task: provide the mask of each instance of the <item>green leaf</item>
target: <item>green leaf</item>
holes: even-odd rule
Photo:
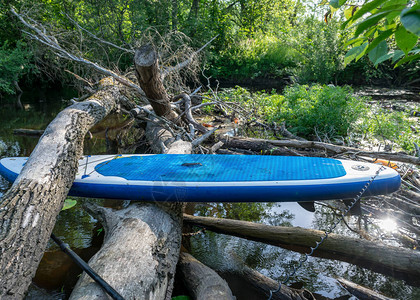
[[[407,55],[410,50],[415,46],[418,40],[418,37],[414,34],[409,32],[402,26],[401,25],[395,33],[395,39],[398,47]]]
[[[415,8],[420,6],[416,4],[416,6],[410,9],[406,9],[401,12],[400,18],[401,22],[406,29],[414,34],[415,34],[420,37],[420,8],[416,9]]]
[[[367,48],[368,44],[366,41],[365,43],[359,46],[353,48],[349,50],[345,56],[344,60],[344,64],[346,65],[352,61],[355,60],[357,61],[359,59],[363,56]]]
[[[77,200],[71,199],[70,198],[66,198],[64,202],[64,207],[63,205],[62,211],[65,210],[69,209],[73,207],[77,204]]]
[[[332,7],[337,9],[341,7],[347,0],[331,0],[329,3]]]
[[[368,53],[377,46],[378,46],[380,42],[384,41],[386,39],[390,36],[391,36],[394,31],[393,29],[389,29],[379,34],[370,44],[367,50],[365,51]]]
[[[375,9],[385,2],[387,1],[385,0],[374,0],[374,1],[364,4],[354,15],[352,18],[352,21],[354,21],[358,19],[368,12],[373,11],[371,10]]]
[[[378,59],[387,54],[388,50],[388,47],[386,41],[381,41],[375,48],[370,51],[368,56],[372,63],[374,63],[375,65],[379,64],[377,62]]]
[[[393,52],[392,63],[394,63],[398,60],[403,56],[404,56],[404,52],[401,50],[395,50],[397,51]]]
[[[377,13],[367,18],[358,24],[355,32],[355,36],[357,36],[365,30],[370,27],[377,24],[380,20],[393,11],[384,11],[380,13]]]
[[[395,68],[405,63],[420,59],[420,54],[415,54],[417,55],[407,56],[399,61],[398,62],[394,67]]]
[[[392,56],[393,58],[394,53],[388,53],[378,58],[375,63],[375,66],[391,58]]]
[[[358,38],[354,38],[347,41],[343,46],[344,47],[346,47],[354,44],[354,46],[358,46],[362,44],[366,39],[365,37],[362,37]]]

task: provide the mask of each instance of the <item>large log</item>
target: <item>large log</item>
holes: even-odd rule
[[[104,243],[100,251],[93,256],[89,262],[90,266],[116,290],[126,299],[170,299],[172,291],[171,283],[175,274],[174,265],[176,265],[180,246],[181,226],[181,217],[173,215],[169,212],[152,204],[135,203],[122,210],[114,210],[87,203],[85,207],[89,213],[99,219],[105,230],[105,236]],[[70,299],[108,299],[101,287],[97,284],[84,272],[72,293]]]
[[[181,277],[194,299],[221,300],[233,300],[235,299],[227,283],[214,271],[197,260],[190,254],[183,252],[180,255],[178,266],[180,270]]]
[[[390,246],[378,242],[374,242],[335,234],[329,234],[328,237],[313,254],[314,256],[344,261],[393,276],[404,279],[414,284],[419,284],[420,270],[420,252],[409,250],[398,247]],[[194,225],[201,226],[216,232],[240,237],[277,246],[302,253],[310,253],[310,247],[314,247],[324,234],[322,231],[297,227],[292,227],[272,226],[244,221],[193,216],[184,214],[184,222]]]
[[[17,179],[1,200],[0,209],[0,299],[19,299],[23,298],[41,259],[55,223],[56,218],[62,207],[65,199],[74,179],[78,166],[78,161],[82,154],[84,137],[89,128],[106,116],[115,106],[117,101],[121,95],[118,87],[113,80],[108,78],[101,81],[102,89],[85,101],[74,104],[60,112],[46,129]]]

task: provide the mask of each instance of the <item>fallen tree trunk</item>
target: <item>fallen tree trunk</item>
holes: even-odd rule
[[[190,254],[183,252],[182,251],[178,264],[182,279],[193,298],[194,299],[219,300],[231,300],[235,299],[227,283],[214,271],[197,260]]]
[[[270,140],[250,138],[234,137],[228,137],[226,136],[220,139],[225,144],[224,147],[231,148],[251,149],[254,151],[259,151],[268,149],[273,146],[280,147],[303,148],[322,150],[331,154],[353,155],[384,159],[386,160],[397,161],[419,165],[420,165],[420,158],[401,153],[365,151],[361,149],[354,148],[313,141],[283,140]]]
[[[333,234],[329,234],[327,238],[312,255],[318,257],[341,260],[347,262],[403,279],[416,284],[420,284],[418,278],[420,274],[420,253],[375,242]],[[272,226],[244,221],[192,216],[184,214],[184,222],[206,228],[219,233],[227,234],[244,238],[277,246],[302,253],[310,253],[310,247],[314,247],[324,234],[322,231],[297,227],[290,227]]]
[[[167,287],[171,282],[174,275],[173,265],[176,264],[180,246],[181,224],[181,218],[176,216],[152,204],[134,203],[123,210],[115,210],[92,204],[84,204],[87,211],[101,222],[105,230],[105,236],[104,243],[100,251],[93,256],[89,262],[90,266],[119,293],[126,299],[170,299],[172,289]],[[70,299],[108,299],[104,291],[88,275],[84,273],[71,294]]]
[[[74,104],[60,112],[54,120],[48,126],[17,179],[3,197],[0,206],[0,299],[19,299],[23,298],[41,259],[55,223],[56,218],[62,207],[63,203],[72,184],[78,167],[78,161],[82,154],[84,137],[89,128],[106,116],[115,106],[120,95],[118,87],[112,79],[107,78],[101,81],[102,89],[85,101]]]

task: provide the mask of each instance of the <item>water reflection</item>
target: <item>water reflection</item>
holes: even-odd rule
[[[275,280],[282,281],[298,262],[302,258],[302,254],[257,242],[251,241],[236,237],[206,231],[205,233],[191,238],[192,254],[198,259],[207,265],[222,273],[227,282],[239,280],[236,275],[239,267],[235,257],[239,257],[246,265]],[[335,278],[342,277],[356,283],[378,291],[390,297],[394,297],[398,299],[420,299],[420,288],[410,286],[402,280],[398,280],[348,263],[339,261],[310,257],[290,280],[288,284],[295,287],[303,287],[313,292],[329,299],[334,299],[347,296],[348,292],[341,287]],[[295,203],[259,204],[250,203],[245,205],[248,211],[259,211],[259,214],[248,214],[256,217],[250,221],[287,226],[291,225],[317,229],[326,229],[339,217],[324,205],[315,204],[316,209],[315,213],[308,212]],[[357,216],[350,216],[345,218],[347,224],[339,223],[334,233],[357,237],[359,236],[350,229],[363,227],[370,234],[374,235],[379,226],[371,222],[364,221]],[[207,211],[203,205],[195,214],[211,216],[222,216],[230,215],[243,204],[209,205]],[[242,284],[241,288],[236,291],[237,299],[250,299],[246,296],[256,292],[247,289],[247,285]],[[220,207],[221,211],[217,212],[215,207]],[[262,207],[266,210],[260,211]],[[261,293],[260,297],[265,298]]]

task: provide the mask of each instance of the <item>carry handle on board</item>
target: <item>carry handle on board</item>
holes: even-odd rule
[[[72,260],[96,282],[105,290],[107,294],[111,296],[115,300],[124,300],[124,298],[113,288],[101,277],[84,261],[74,252],[70,249],[69,245],[65,243],[53,234],[51,234],[52,240],[60,247],[62,251],[69,255]]]

